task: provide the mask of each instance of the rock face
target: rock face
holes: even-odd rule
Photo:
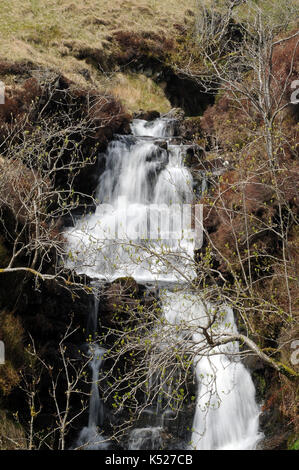
[[[105,288],[100,302],[100,312],[99,316],[101,325],[108,327],[119,325],[130,313],[136,309],[139,302],[140,289],[136,281],[132,278],[120,278],[113,282]]]
[[[141,110],[138,112],[134,113],[133,118],[136,119],[140,119],[148,121],[152,121],[160,117],[160,113],[159,112],[154,110],[152,111],[145,111]]]
[[[66,356],[77,367],[86,360],[79,351],[86,340],[86,334],[84,330],[92,303],[92,296],[86,291],[77,292],[76,297],[72,292],[52,281],[43,282],[37,287],[34,280],[30,275],[21,273],[1,274],[0,291],[0,318],[4,316],[3,308],[14,313],[10,314],[15,316],[15,344],[21,341],[19,354],[22,358],[22,370],[31,375],[35,369],[31,367],[28,354],[23,349],[33,342],[40,358],[51,368],[53,377],[59,377],[57,384],[57,398],[59,405],[63,410],[65,393],[65,378],[59,371],[63,368],[61,355],[59,349],[59,343],[65,335],[70,326],[69,332],[74,332],[63,342],[66,349]],[[53,429],[55,425],[55,404],[49,393],[51,386],[51,375],[45,368],[41,367],[42,372],[38,388],[38,398],[42,411],[35,419],[35,430],[44,429],[48,426]],[[30,411],[24,399],[24,392],[16,386],[9,396],[5,398],[5,406],[11,413],[17,411],[21,423],[26,424]],[[74,416],[82,407],[80,394],[73,394],[71,398],[71,410],[70,415]],[[84,425],[85,417],[83,413],[74,423],[75,429],[73,428],[69,435],[69,439],[73,439],[73,432],[76,432],[76,425],[79,429]],[[79,389],[88,393],[89,388],[82,379]],[[18,324],[20,324],[23,332],[20,339],[18,337]],[[15,348],[12,352],[14,356],[12,363],[17,366]],[[88,279],[81,278],[79,282],[88,285]],[[35,374],[40,369],[37,361]],[[10,362],[10,349],[6,360]],[[20,403],[25,403],[21,408]]]
[[[153,320],[152,315],[156,310],[156,315],[160,315],[158,289],[139,284],[132,277],[117,278],[113,283],[98,284],[99,301],[98,302],[99,332],[105,335],[105,347],[111,348],[114,353],[118,350],[114,346],[119,340],[119,336],[114,331],[127,331],[132,328],[132,334],[138,335],[138,329],[133,333],[135,327],[140,328],[141,325],[145,325],[147,320],[147,312],[151,311],[150,322]],[[191,425],[194,414],[196,388],[192,372],[184,386],[184,392],[187,397],[184,404],[177,415],[169,409],[163,410],[157,398],[153,402],[152,406],[146,409],[137,420],[133,421],[133,427],[122,438],[118,448],[139,449],[141,444],[143,449],[182,449],[186,442],[190,441],[191,433]],[[107,399],[104,410],[105,416],[103,427],[106,436],[112,435],[114,431],[120,428],[124,423],[130,419],[130,414],[126,406],[118,410],[115,406],[115,397],[110,396],[109,391],[111,385],[103,383],[102,388],[104,395],[106,390]],[[112,369],[118,372],[113,380],[134,368],[138,367],[138,363],[132,362],[132,355],[135,351],[131,349],[123,355],[112,360],[107,358],[103,366],[104,372]],[[144,400],[144,391],[138,389],[134,398],[142,404]],[[127,392],[126,386],[123,382],[123,394]]]
[[[124,277],[117,279],[111,283],[107,283],[101,286],[99,298],[99,310],[98,315],[100,327],[108,328],[117,326],[121,328],[123,322],[129,321],[133,324],[135,321],[142,321],[146,314],[147,309],[153,309],[157,301],[157,291],[149,290],[143,285],[137,283],[132,277]]]
[[[181,74],[176,74],[171,68],[165,69],[159,78],[166,83],[165,93],[172,105],[172,106],[181,108],[185,111],[187,116],[195,116],[202,115],[206,108],[214,102],[214,97],[204,92],[200,85],[193,80]]]
[[[193,168],[197,167],[200,163],[205,157],[205,149],[197,144],[186,145],[186,149],[185,162],[186,166]]]
[[[280,396],[283,392],[277,372],[267,366],[258,358],[254,356],[250,356],[245,359],[245,366],[249,369],[255,386],[257,401],[260,406],[261,412],[259,421],[260,425],[260,431],[265,435],[259,444],[259,449],[266,450],[282,450],[288,448],[288,442],[292,434],[288,420],[281,411],[279,404]]]

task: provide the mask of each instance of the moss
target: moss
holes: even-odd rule
[[[299,438],[298,434],[297,436],[292,435],[288,440],[287,446],[288,444],[288,450],[299,450]]]
[[[290,367],[280,362],[275,363],[280,367],[282,373],[288,377],[288,378],[293,379],[298,378],[299,376],[299,374]]]
[[[255,385],[257,394],[259,399],[260,400],[264,399],[266,393],[266,389],[267,385],[266,380],[264,376],[257,372],[253,372],[252,375]]]

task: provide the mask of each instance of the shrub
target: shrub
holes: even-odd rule
[[[6,360],[4,365],[0,365],[0,394],[8,395],[15,386],[19,383],[20,379],[19,370],[24,364],[24,354],[23,339],[24,331],[20,319],[12,313],[2,311],[0,314],[0,340],[4,342],[5,346],[5,358]]]

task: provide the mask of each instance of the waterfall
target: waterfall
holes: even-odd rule
[[[162,427],[148,427],[146,428],[138,428],[133,430],[130,435],[128,445],[128,450],[148,450],[161,449],[163,442],[161,436]]]
[[[196,377],[198,387],[196,405],[190,449],[207,450],[248,450],[255,449],[256,445],[262,436],[258,431],[259,425],[259,409],[255,400],[255,389],[250,374],[240,360],[238,342],[231,342],[214,348],[210,350],[203,350],[202,354],[196,356],[196,351],[206,343],[201,329],[208,324],[208,315],[215,310],[215,306],[201,303],[196,295],[174,292],[167,292],[164,299],[164,315],[171,324],[177,324],[184,320],[192,335],[192,345],[188,348],[194,348],[195,357],[194,361]],[[218,321],[213,332],[215,339],[223,333],[237,333],[233,312],[229,306],[222,306],[218,311]]]
[[[80,273],[85,273],[91,277],[111,281],[120,277],[129,276],[142,283],[167,282],[168,288],[161,296],[164,316],[169,325],[174,325],[183,322],[192,341],[189,348],[194,348],[194,366],[197,383],[197,392],[195,412],[192,428],[191,443],[185,443],[185,449],[255,449],[260,436],[258,431],[259,421],[259,409],[255,400],[255,389],[249,373],[240,360],[238,342],[230,343],[211,349],[206,348],[205,354],[196,354],[200,344],[204,349],[207,342],[202,332],[208,318],[208,310],[216,307],[202,303],[198,294],[189,291],[187,296],[178,290],[172,290],[170,285],[183,287],[196,276],[193,258],[195,231],[187,211],[193,201],[193,184],[191,172],[184,165],[183,158],[185,147],[173,141],[175,121],[161,118],[149,123],[142,120],[134,120],[131,126],[132,136],[118,136],[109,144],[106,155],[106,167],[99,179],[97,198],[99,203],[95,212],[77,220],[74,228],[68,230],[67,236],[71,254],[68,264]],[[165,415],[169,410],[148,410],[149,415],[157,417],[149,420],[150,425],[132,430],[128,440],[128,449],[156,449],[163,445],[161,436]],[[83,433],[83,438],[90,437],[92,446],[99,413],[100,400],[96,384],[104,350],[98,349],[98,360],[92,360],[93,383],[89,413],[89,424]],[[217,306],[218,311],[215,334],[237,331],[232,310],[229,306]]]
[[[149,125],[144,121],[133,122],[132,129],[138,131],[136,136],[120,136],[110,143],[107,153],[106,169],[99,179],[99,188],[97,196],[100,203],[95,213],[77,221],[76,227],[68,232],[68,237],[72,259],[68,262],[80,273],[84,273],[93,278],[103,278],[111,281],[122,276],[132,276],[139,282],[156,281],[183,281],[182,270],[189,279],[195,276],[192,260],[194,248],[193,243],[194,233],[191,227],[191,218],[184,224],[181,208],[183,202],[187,212],[193,197],[191,172],[184,167],[181,146],[169,144],[170,138],[164,135],[169,127],[169,121],[161,119]],[[163,254],[170,264],[159,262],[153,259],[152,252]],[[143,235],[148,233],[150,214],[152,239],[145,245]],[[160,147],[162,137],[168,144],[168,151]],[[183,259],[183,254],[185,260],[179,272],[177,258]],[[151,131],[154,136],[159,137],[158,142],[153,138],[146,137]],[[133,246],[128,245],[128,240],[134,240]],[[161,231],[156,233],[159,220]],[[165,248],[165,236],[168,244]],[[180,236],[184,231],[184,237]]]
[[[104,450],[108,448],[108,439],[103,436],[99,431],[98,426],[102,426],[104,418],[104,414],[103,405],[100,397],[98,385],[99,372],[103,362],[103,357],[106,350],[96,344],[89,347],[89,353],[91,360],[89,364],[92,373],[89,409],[88,425],[82,429],[76,443],[76,448],[82,448],[88,450]],[[88,321],[88,326],[87,330],[90,337],[94,337],[97,329],[98,311],[99,303],[95,295],[94,300],[93,308],[91,309]]]

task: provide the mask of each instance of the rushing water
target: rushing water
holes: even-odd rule
[[[89,407],[89,412],[88,425],[81,430],[79,437],[76,443],[76,448],[82,448],[88,450],[104,450],[108,448],[108,440],[99,431],[99,426],[103,426],[104,415],[103,404],[100,395],[98,385],[99,372],[102,366],[105,349],[95,344],[95,345],[89,347],[89,354],[91,358],[89,365],[92,373],[91,382],[92,383],[91,387]],[[97,327],[98,313],[98,301],[95,296],[93,307],[90,312],[88,328],[88,333],[92,339],[95,335]]]
[[[94,278],[111,280],[124,276],[131,276],[140,282],[168,281],[181,286],[195,277],[193,258],[195,233],[188,210],[193,201],[193,185],[191,173],[183,163],[184,146],[172,143],[174,124],[173,120],[159,119],[150,123],[140,120],[132,122],[132,136],[118,136],[109,145],[106,156],[106,167],[99,179],[97,198],[99,203],[95,213],[78,220],[74,228],[69,231],[68,237],[71,254],[70,264],[79,272],[83,272]],[[197,399],[193,425],[191,444],[185,444],[185,448],[200,449],[254,449],[260,437],[258,430],[259,420],[259,410],[255,400],[255,389],[249,373],[240,360],[237,342],[225,344],[211,350],[207,348],[206,354],[196,354],[199,346],[204,347],[205,341],[203,330],[208,318],[207,306],[202,304],[198,296],[190,292],[186,295],[176,291],[167,290],[162,297],[163,313],[169,325],[185,322],[191,336],[195,359],[194,364],[197,383]],[[161,432],[164,426],[162,413],[151,425],[133,430],[128,441],[128,449],[156,449],[162,447]],[[92,363],[93,382],[88,427],[82,431],[81,441],[92,440],[89,448],[93,448],[101,403],[96,383],[102,360],[103,350],[99,349]],[[222,332],[237,332],[232,310],[228,307],[222,307],[222,312],[217,321],[216,333],[220,336]],[[154,236],[152,236],[152,218],[159,222],[154,227]],[[185,203],[186,212],[181,211]]]
[[[255,400],[255,389],[249,372],[239,360],[239,342],[231,342],[214,348],[196,356],[196,351],[207,344],[201,329],[207,324],[207,314],[213,312],[214,308],[212,305],[203,305],[195,295],[188,295],[177,292],[168,292],[164,301],[164,312],[167,319],[171,324],[180,323],[183,319],[192,333],[192,343],[189,347],[194,348],[195,360],[194,358],[196,378],[198,386],[196,408],[192,429],[193,429],[190,448],[204,450],[247,450],[254,449],[261,436],[258,431],[259,425],[259,410]],[[213,332],[215,338],[223,333],[237,333],[232,309],[226,306],[219,309],[219,320]]]
[[[150,126],[144,121],[135,121],[132,126],[135,136],[120,136],[109,145],[106,160],[106,168],[99,180],[99,188],[97,197],[100,202],[95,213],[78,221],[76,227],[69,234],[69,240],[77,271],[86,273],[90,276],[112,280],[122,276],[132,276],[138,281],[179,281],[186,277],[194,277],[192,262],[194,246],[193,241],[194,233],[191,226],[191,203],[193,198],[192,177],[188,169],[183,166],[182,155],[183,147],[171,144],[170,138],[164,135],[171,127],[169,121],[160,119]],[[168,151],[160,147],[162,136],[163,142],[168,141]],[[154,253],[163,255],[163,262],[158,262]],[[148,138],[150,133],[158,138]],[[186,204],[182,212],[182,203]],[[134,240],[131,245],[127,240]]]

